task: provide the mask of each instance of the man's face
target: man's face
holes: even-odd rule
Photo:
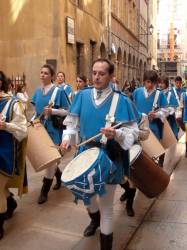
[[[93,86],[97,89],[104,89],[108,87],[109,83],[111,80],[113,76],[112,74],[109,74],[108,70],[109,66],[108,63],[104,62],[96,62],[93,66],[92,72]]]
[[[144,81],[144,87],[149,91],[153,90],[155,88],[155,84],[149,80],[145,80],[147,81]]]
[[[180,81],[175,81],[175,85],[177,89],[182,87],[182,82]]]

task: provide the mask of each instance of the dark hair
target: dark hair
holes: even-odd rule
[[[161,79],[161,83],[163,83],[167,86],[165,87],[169,87],[169,78],[166,76],[162,76]]]
[[[24,86],[25,88],[26,84],[18,84],[17,86],[16,93],[21,93],[23,88]]]
[[[55,71],[54,67],[50,64],[45,64],[40,68],[47,68],[49,70],[52,77],[55,75]]]
[[[175,82],[178,81],[182,82],[182,78],[179,76],[178,75],[175,79]]]
[[[156,84],[158,79],[158,77],[157,73],[153,70],[148,70],[150,71],[145,71],[143,78],[143,81],[147,81],[145,80],[150,81],[151,81],[151,82]]]
[[[7,78],[4,72],[2,71],[0,71],[0,79],[1,83],[0,90],[4,91],[6,94],[8,91],[8,85]]]
[[[59,73],[63,74],[65,80],[65,73],[63,71],[59,71],[57,74],[57,77]]]
[[[86,83],[87,83],[87,77],[84,75],[78,75],[77,78],[79,78]]]
[[[92,67],[93,67],[95,63],[99,62],[103,63],[103,62],[107,63],[109,67],[108,66],[108,71],[110,75],[114,73],[114,65],[110,60],[103,58],[105,59],[102,58],[98,58],[100,59],[97,59],[93,62]]]

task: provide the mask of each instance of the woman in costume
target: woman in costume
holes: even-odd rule
[[[65,81],[65,73],[61,71],[60,70],[57,74],[56,80],[57,84],[57,86],[63,89],[67,95],[69,99],[70,103],[73,97],[73,90],[71,86],[72,85],[67,84]]]
[[[48,64],[46,64],[41,67],[40,78],[43,85],[36,90],[32,98],[32,103],[35,108],[35,114],[32,120],[36,119],[36,118],[40,117],[40,120],[44,125],[49,135],[55,144],[58,145],[60,144],[62,135],[62,119],[58,119],[67,115],[69,107],[69,101],[66,94],[64,90],[57,87],[51,82],[55,74],[53,67]],[[55,163],[54,167],[50,167],[50,169],[46,169],[45,173],[45,177],[43,179],[43,183],[40,194],[38,200],[38,205],[46,202],[48,198],[48,193],[52,184],[54,175],[56,176],[57,182],[53,189],[58,190],[61,186],[61,175],[62,173]],[[52,107],[50,104],[51,100],[54,90],[56,93],[54,97],[54,102]],[[59,120],[61,124],[57,124]]]
[[[8,86],[6,77],[4,73],[0,70],[0,239],[3,237],[4,233],[3,225],[5,220],[11,217],[17,205],[16,201],[14,200],[13,195],[9,192],[8,187],[18,187],[20,196],[24,191],[23,189],[25,173],[25,151],[24,142],[22,145],[23,139],[27,137],[27,123],[23,108],[21,103],[20,103],[14,98],[7,94],[8,90]]]

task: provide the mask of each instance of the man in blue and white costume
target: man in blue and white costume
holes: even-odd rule
[[[49,135],[55,144],[58,145],[60,144],[62,135],[62,128],[56,127],[54,122],[55,116],[59,116],[63,117],[67,115],[69,107],[69,101],[63,89],[56,87],[52,82],[53,77],[55,73],[53,68],[50,64],[45,64],[41,69],[40,78],[42,82],[42,87],[38,88],[35,92],[32,98],[32,103],[35,107],[35,114],[33,118],[41,117],[41,121],[44,125]],[[46,170],[44,179],[43,180],[43,184],[40,195],[38,199],[38,204],[41,204],[47,201],[48,197],[48,193],[52,184],[53,178],[56,175],[57,182],[53,189],[59,189],[61,185],[61,172],[55,163],[54,167],[50,167],[50,168]],[[53,107],[48,106],[51,100],[54,104]],[[56,93],[54,97],[54,90]],[[53,101],[51,99],[53,95]]]
[[[181,76],[177,76],[175,79],[175,87],[174,87],[179,98],[180,101],[182,93],[186,91],[185,89],[182,85],[182,80]]]
[[[109,127],[105,128],[106,122],[106,117],[109,111],[114,92],[109,85],[114,73],[114,66],[108,59],[98,59],[93,64],[92,74],[93,82],[93,88],[88,88],[80,91],[75,97],[71,106],[70,113],[65,119],[64,123],[67,127],[67,129],[64,133],[61,148],[64,152],[70,145],[75,143],[74,139],[80,127],[80,140],[83,141],[97,134],[100,132],[107,137],[106,152],[110,158],[107,148],[109,144],[114,144],[113,149],[113,155],[118,154],[115,150],[115,144],[118,144],[122,150],[129,150],[134,143],[135,140],[137,140],[139,131],[136,120],[132,105],[129,99],[120,93],[114,116],[115,120],[115,123],[122,122],[125,124],[120,128],[116,129]],[[88,237],[95,234],[96,229],[100,226],[101,231],[100,236],[100,241],[101,249],[106,250],[112,250],[113,232],[113,202],[116,186],[116,184],[122,183],[124,175],[123,161],[116,161],[114,156],[113,162],[117,167],[117,169],[114,173],[112,183],[106,183],[106,193],[103,195],[98,197],[99,205],[98,203],[96,194],[91,200],[91,204],[87,206],[89,215],[91,219],[91,223],[87,227],[84,232],[84,236]],[[80,148],[78,154],[89,148],[95,146],[91,143],[85,145]],[[95,142],[98,146],[103,147],[100,141],[101,137]]]
[[[60,70],[57,74],[56,80],[57,84],[57,86],[63,89],[67,95],[68,97],[70,102],[72,101],[73,95],[73,90],[71,86],[72,85],[67,84],[65,81],[65,73],[61,71]]]
[[[176,138],[177,140],[178,138],[178,131],[179,131],[176,120],[175,115],[176,110],[179,106],[179,104],[175,95],[171,87],[169,87],[169,81],[168,77],[161,77],[161,81],[160,85],[161,89],[165,95],[167,99],[168,105],[168,115],[167,119]]]
[[[163,92],[156,89],[157,79],[158,77],[156,72],[154,71],[146,71],[144,74],[144,87],[141,87],[135,90],[133,94],[133,99],[138,111],[147,115],[148,115],[149,121],[149,126],[150,128],[157,138],[159,141],[162,137],[163,127],[162,125],[166,116],[167,116],[168,112],[166,108],[167,108],[167,100]],[[156,103],[154,105],[154,99]],[[157,99],[156,97],[157,94]]]

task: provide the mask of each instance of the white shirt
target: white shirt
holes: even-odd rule
[[[124,150],[127,150],[131,148],[134,143],[138,138],[139,134],[139,131],[138,126],[136,122],[128,122],[130,123],[126,123],[122,128],[116,129],[116,135],[114,139],[119,143]],[[79,134],[78,134],[80,126],[79,117],[70,115],[69,113],[65,119],[63,124],[67,126],[66,130],[63,131],[63,134],[62,141],[67,140],[69,140],[71,145],[76,145],[79,141]],[[92,92],[93,90],[94,101],[96,105],[99,105],[104,102],[107,97],[111,94],[112,90],[109,86],[108,88],[104,89],[100,98],[96,100],[97,94],[97,89],[93,88]]]

